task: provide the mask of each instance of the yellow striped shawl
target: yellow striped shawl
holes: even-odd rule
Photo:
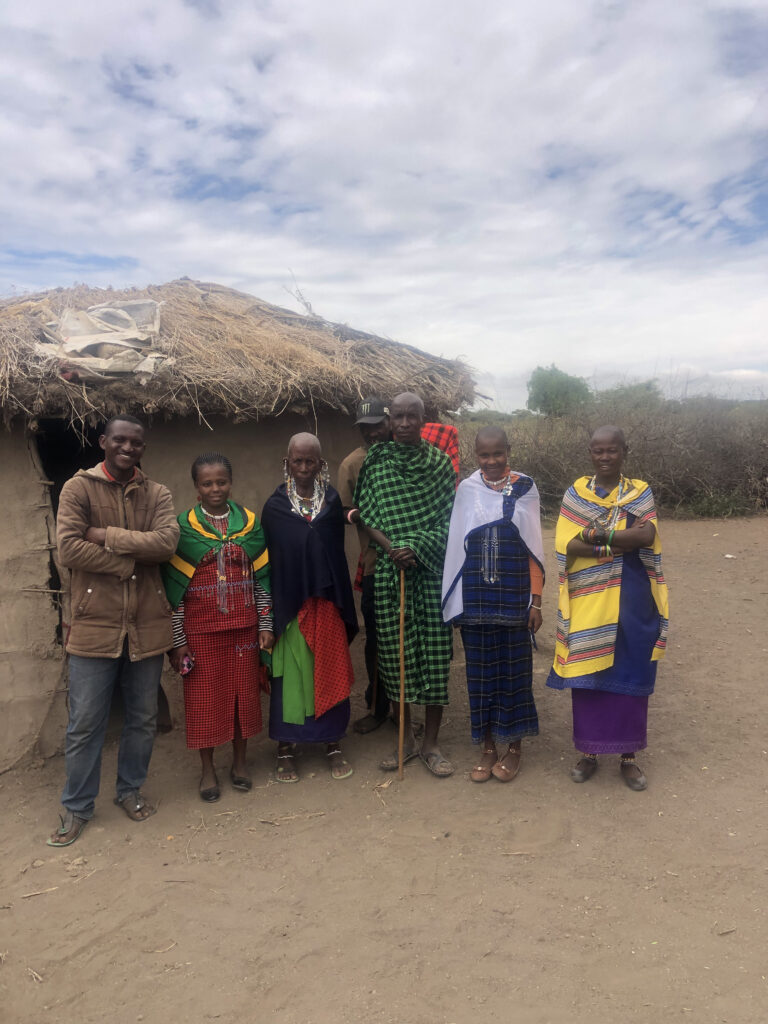
[[[650,487],[642,480],[624,479],[625,489],[619,498],[619,486],[603,499],[587,487],[590,477],[582,477],[575,481],[564,496],[556,529],[556,547],[559,569],[558,625],[553,670],[563,678],[585,675],[606,669],[613,664],[618,621],[623,557],[620,553],[600,562],[594,557],[567,558],[566,549],[570,540],[597,519],[604,521],[609,517],[616,516],[615,531],[626,529],[627,514],[635,516],[638,523],[652,522],[656,528],[652,548],[639,548],[638,553],[649,577],[652,595],[660,616],[659,634],[650,660],[659,660],[665,653],[668,622],[668,593],[661,566],[661,545],[654,499]]]

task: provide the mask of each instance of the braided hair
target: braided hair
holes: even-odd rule
[[[199,455],[192,464],[191,471],[192,481],[197,484],[198,470],[204,466],[222,465],[226,471],[231,482],[233,478],[231,463],[227,457],[217,452],[210,452]]]

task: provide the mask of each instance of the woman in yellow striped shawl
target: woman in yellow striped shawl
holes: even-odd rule
[[[583,755],[570,773],[574,782],[585,782],[595,773],[599,754],[621,754],[620,770],[625,783],[633,790],[645,790],[648,781],[635,760],[635,752],[646,747],[648,697],[654,691],[657,662],[665,653],[668,618],[667,590],[661,567],[661,551],[654,497],[646,482],[625,477],[620,473],[628,449],[621,429],[604,425],[593,434],[589,449],[595,475],[577,479],[564,496],[555,534],[560,573],[557,638],[554,663],[546,685],[558,689],[571,688],[574,744]]]

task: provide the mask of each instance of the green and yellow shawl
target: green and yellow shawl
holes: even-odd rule
[[[230,511],[227,534],[223,535],[210,525],[206,519],[199,504],[193,508],[179,515],[180,536],[176,552],[161,568],[166,594],[169,602],[174,609],[180,604],[193,575],[202,558],[211,551],[218,552],[224,543],[232,543],[242,547],[251,562],[254,576],[266,591],[270,592],[270,577],[269,558],[264,533],[255,513],[229,500]]]

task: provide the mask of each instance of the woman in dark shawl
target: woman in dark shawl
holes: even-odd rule
[[[314,434],[300,433],[291,438],[284,464],[285,480],[268,499],[262,512],[262,525],[266,534],[272,572],[275,645],[272,654],[272,676],[269,733],[278,743],[276,779],[281,782],[298,782],[295,760],[296,742],[325,743],[330,772],[335,780],[350,776],[353,770],[341,753],[340,741],[345,734],[350,714],[349,697],[354,678],[348,646],[358,629],[344,547],[344,517],[339,495],[329,484],[319,441]]]

